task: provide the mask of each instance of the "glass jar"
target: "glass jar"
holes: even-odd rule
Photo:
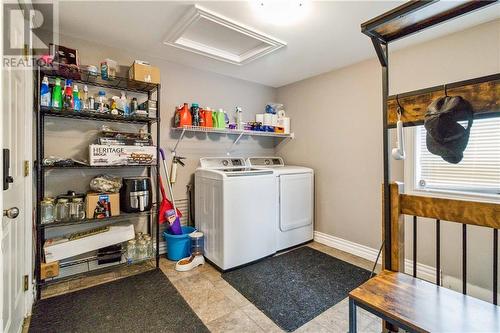
[[[74,221],[83,220],[85,219],[85,208],[84,203],[82,198],[77,197],[72,200],[69,204],[70,214],[70,219]]]
[[[137,249],[136,240],[132,239],[127,242],[126,257],[128,262],[131,262],[136,259],[137,255]]]
[[[202,232],[196,231],[189,234],[191,246],[191,255],[196,256],[205,254],[204,253],[204,235]]]
[[[152,243],[151,236],[147,235],[143,235],[143,239],[146,243],[147,252],[146,255],[148,257],[152,257],[153,252],[152,249]]]
[[[58,222],[65,222],[69,221],[70,214],[69,210],[70,210],[69,206],[68,199],[64,198],[59,198],[55,207],[55,221]]]
[[[137,259],[143,259],[147,258],[147,246],[146,241],[142,239],[143,240],[138,241],[137,246]]]
[[[44,198],[42,202],[41,203],[41,222],[42,224],[46,224],[54,222],[55,218],[55,212],[54,199],[50,198]]]

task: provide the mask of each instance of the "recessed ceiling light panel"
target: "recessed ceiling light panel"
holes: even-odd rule
[[[189,10],[181,20],[177,23],[164,41],[165,44],[223,61],[238,65],[242,65],[275,51],[285,46],[286,43],[277,39],[264,34],[215,13],[194,5]]]

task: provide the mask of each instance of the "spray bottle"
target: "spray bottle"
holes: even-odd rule
[[[243,130],[244,128],[242,118],[242,113],[243,111],[241,107],[237,106],[235,111],[236,115],[236,121],[237,129],[239,130]]]

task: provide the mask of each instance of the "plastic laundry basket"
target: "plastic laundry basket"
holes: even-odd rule
[[[186,226],[182,226],[182,235],[175,235],[168,233],[168,231],[163,232],[167,247],[167,259],[176,261],[186,257],[190,256],[190,241],[189,234],[197,230],[192,227]]]

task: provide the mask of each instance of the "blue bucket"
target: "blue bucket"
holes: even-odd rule
[[[186,257],[190,256],[190,241],[189,234],[197,230],[192,227],[186,226],[182,226],[182,235],[175,235],[171,234],[167,231],[163,232],[167,247],[167,258],[170,260],[176,261]]]

